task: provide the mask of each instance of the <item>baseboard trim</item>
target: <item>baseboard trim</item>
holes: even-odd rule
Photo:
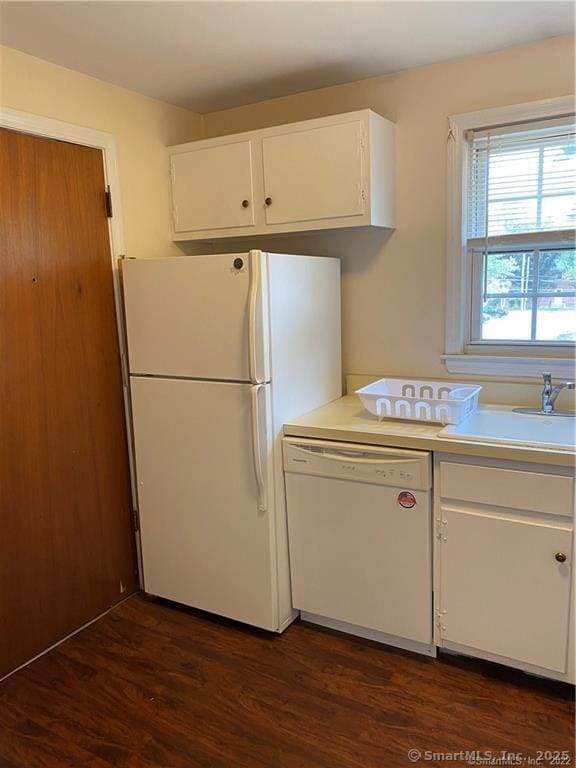
[[[362,627],[333,619],[301,611],[301,620],[308,623],[315,624],[348,634],[354,635],[386,645],[432,657],[437,657],[437,648],[433,643],[428,644],[384,633],[380,631]]]
[[[293,611],[291,615],[280,625],[276,631],[278,634],[282,634],[299,616],[301,614],[297,611]]]
[[[524,673],[542,678],[563,682],[574,685],[576,681],[573,670],[567,668],[564,672],[545,668],[492,653],[444,640],[438,648],[441,652],[497,664],[524,672]]]

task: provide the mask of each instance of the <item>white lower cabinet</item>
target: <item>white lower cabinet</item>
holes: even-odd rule
[[[560,672],[565,672],[567,657],[568,615],[570,589],[568,561],[571,557],[571,529],[501,518],[482,513],[445,510],[446,521],[441,563],[442,635],[444,639]],[[565,554],[567,562],[562,565],[554,557],[560,552]]]
[[[444,460],[438,456],[436,463],[435,525],[436,529],[435,578],[436,641],[439,646],[560,679],[573,680],[573,550],[573,478],[569,470],[550,468],[527,469],[479,462]],[[525,492],[538,475],[547,489],[548,503],[534,502],[535,496],[528,497]],[[523,506],[514,506],[521,499]]]

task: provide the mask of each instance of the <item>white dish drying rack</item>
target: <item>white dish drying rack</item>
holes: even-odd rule
[[[444,381],[424,381],[405,379],[384,378],[356,391],[366,409],[381,420],[385,418],[432,422],[447,424],[457,424],[477,409],[481,386],[461,383],[448,383]]]

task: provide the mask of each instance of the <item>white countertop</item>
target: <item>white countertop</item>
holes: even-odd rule
[[[480,442],[447,438],[439,434],[444,427],[436,424],[385,419],[380,421],[365,410],[357,396],[345,396],[285,424],[283,432],[286,436],[304,437],[396,447],[426,450],[463,455],[472,455],[535,463],[574,467],[576,452],[556,449],[486,441]],[[502,406],[490,406],[490,408],[502,408]]]

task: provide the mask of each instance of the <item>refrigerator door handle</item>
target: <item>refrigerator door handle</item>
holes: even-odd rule
[[[260,423],[260,399],[259,392],[264,389],[264,384],[257,384],[251,389],[252,403],[251,413],[252,419],[252,439],[254,463],[256,480],[258,488],[258,510],[264,513],[267,509],[267,500],[266,487],[263,468]]]
[[[249,350],[250,380],[252,384],[258,384],[263,383],[264,379],[260,369],[261,369],[259,350],[259,342],[262,343],[262,321],[261,298],[261,255],[260,251],[250,251],[250,283],[249,306]]]

